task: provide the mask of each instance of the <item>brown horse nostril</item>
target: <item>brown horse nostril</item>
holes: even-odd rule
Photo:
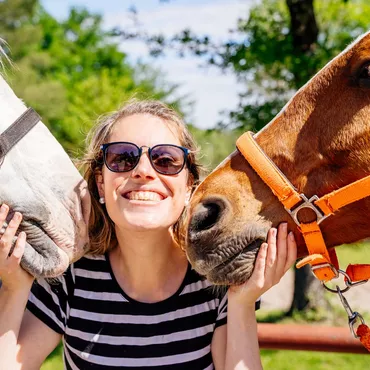
[[[207,201],[203,203],[198,204],[196,207],[190,222],[190,232],[195,232],[195,233],[212,228],[219,220],[225,207],[224,203],[218,200],[216,201]]]

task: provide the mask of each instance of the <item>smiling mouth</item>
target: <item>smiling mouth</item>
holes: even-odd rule
[[[158,202],[164,200],[165,198],[164,196],[156,192],[150,191],[131,191],[124,194],[124,198],[133,201],[139,201]]]

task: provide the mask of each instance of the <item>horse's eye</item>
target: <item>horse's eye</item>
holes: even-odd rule
[[[362,66],[359,72],[358,77],[359,86],[365,88],[370,88],[370,61]]]

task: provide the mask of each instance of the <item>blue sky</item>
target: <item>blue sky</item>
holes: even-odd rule
[[[132,22],[128,16],[128,9],[134,4],[139,13],[139,19],[144,29],[153,33],[160,32],[169,35],[186,28],[190,28],[197,32],[212,35],[215,40],[227,39],[228,30],[236,25],[237,18],[246,15],[251,4],[255,3],[255,0],[173,0],[169,1],[151,0],[48,0],[40,0],[46,10],[56,17],[62,19],[66,17],[71,6],[83,6],[92,11],[102,13],[106,27],[118,26],[124,29],[131,26]],[[220,118],[219,112],[226,109],[233,109],[237,103],[238,85],[233,75],[225,75],[215,68],[201,67],[198,59],[190,57],[180,58],[170,54],[163,58],[153,59],[147,56],[147,50],[145,45],[135,41],[122,43],[121,47],[128,55],[132,63],[139,59],[147,62],[165,73],[167,81],[180,84],[179,94],[188,94],[195,103],[192,111],[189,115],[190,121],[200,128],[212,128]]]

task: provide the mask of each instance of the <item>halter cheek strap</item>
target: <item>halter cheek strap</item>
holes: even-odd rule
[[[39,115],[31,108],[28,108],[19,118],[0,135],[0,158],[2,158],[23,138],[41,119]]]

